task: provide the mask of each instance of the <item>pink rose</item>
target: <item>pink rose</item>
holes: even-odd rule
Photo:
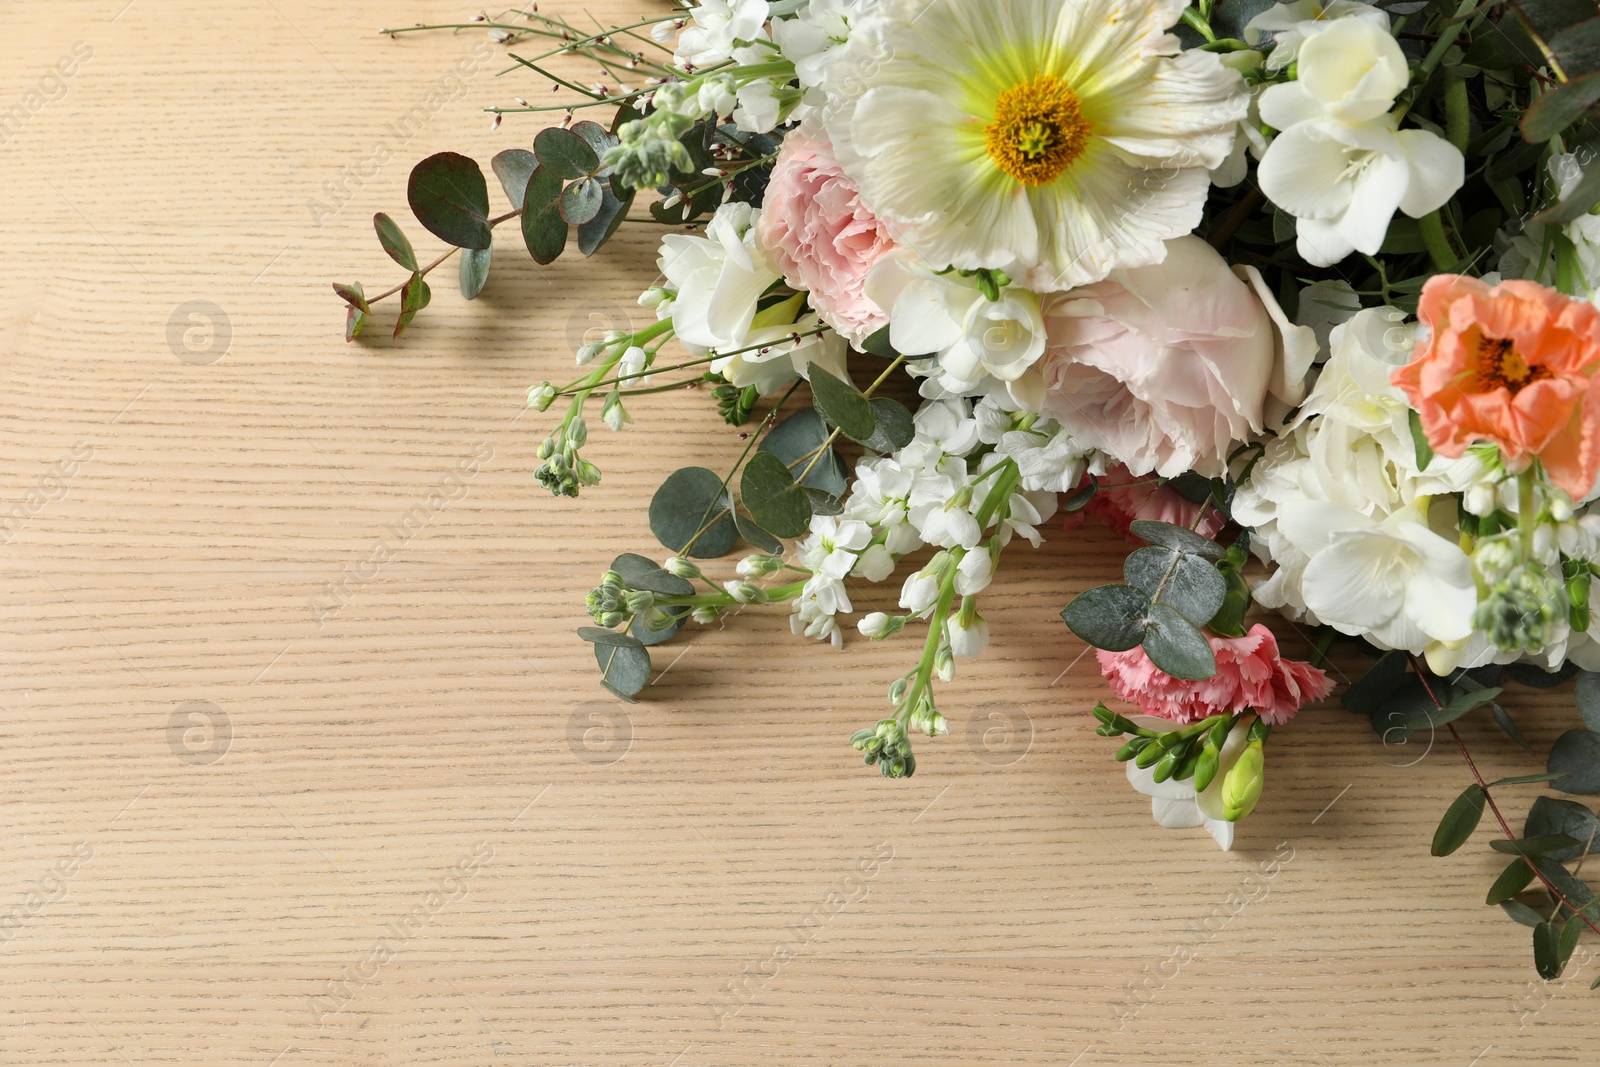
[[[1303,399],[1305,377],[1317,349],[1313,331],[1290,324],[1254,267],[1230,270],[1222,257],[1200,238],[1189,236],[1167,242],[1167,256],[1162,263],[1113,273],[1107,280],[1058,295],[1045,310],[1047,349],[1039,364],[1044,386],[1043,412],[1058,419],[1079,442],[1102,449],[1137,475],[1174,476],[1190,469],[1217,476],[1233,446],[1257,434]]]
[[[1121,466],[1109,469],[1105,475],[1097,478],[1100,488],[1081,511],[1068,513],[1064,528],[1074,530],[1084,512],[1092,513],[1119,536],[1134,539],[1130,531],[1131,521],[1144,519],[1159,521],[1194,529],[1203,536],[1214,539],[1224,528],[1227,522],[1215,508],[1207,507],[1206,513],[1195,528],[1196,519],[1202,505],[1190,501],[1168,486],[1159,484],[1153,474],[1136,478]]]
[[[788,135],[773,167],[757,230],[757,241],[791,287],[809,292],[809,302],[821,319],[857,346],[888,322],[888,316],[864,294],[864,281],[873,264],[896,247],[883,225],[862,202],[856,184],[841,170],[828,140],[812,138],[803,130]]]
[[[1257,624],[1240,638],[1208,636],[1218,668],[1215,676],[1197,681],[1176,680],[1155,667],[1141,647],[1122,652],[1097,651],[1103,675],[1116,696],[1138,706],[1142,712],[1186,725],[1216,714],[1255,710],[1268,724],[1277,725],[1289,720],[1303,704],[1325,697],[1333,687],[1325,672],[1304,662],[1281,658],[1275,636],[1265,625]]]

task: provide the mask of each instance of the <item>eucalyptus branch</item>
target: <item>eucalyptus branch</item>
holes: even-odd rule
[[[812,454],[806,468],[794,479],[797,484],[802,484],[820,459],[827,451],[840,434],[840,429],[836,426]],[[873,393],[906,358],[902,355],[897,355],[888,365],[876,380],[862,392],[862,397],[870,397]]]
[[[459,251],[460,247],[451,247],[433,261],[417,271],[418,275],[425,276],[447,261]],[[373,304],[399,293],[409,284],[409,280],[368,299],[368,305]],[[488,219],[491,228],[511,219],[520,217],[523,213],[522,209],[517,209],[503,215]]]

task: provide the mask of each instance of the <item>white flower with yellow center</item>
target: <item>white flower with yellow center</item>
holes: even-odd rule
[[[1035,291],[1059,290],[1093,282],[1118,269],[1160,262],[1165,240],[1188,233],[1198,223],[1209,186],[1208,171],[1228,157],[1248,100],[1242,79],[1209,52],[1179,52],[1178,40],[1164,31],[1181,17],[1185,0],[884,0],[875,13],[861,20],[826,69],[824,119],[840,162],[893,235],[933,268],[1000,269]]]

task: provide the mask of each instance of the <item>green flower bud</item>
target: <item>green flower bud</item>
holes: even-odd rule
[[[1264,785],[1264,750],[1261,740],[1252,740],[1223,779],[1222,794],[1224,818],[1231,822],[1237,821],[1250,813],[1259,799]]]
[[[684,579],[693,580],[703,577],[701,569],[688,558],[680,556],[673,556],[665,560],[662,568],[674,575]]]
[[[544,412],[550,407],[556,397],[556,390],[550,382],[544,381],[528,390],[527,399],[528,406],[539,412]]]
[[[1137,753],[1135,760],[1135,766],[1141,769],[1147,769],[1159,760],[1167,750],[1157,744],[1149,744]]]
[[[1196,761],[1194,771],[1194,787],[1197,793],[1202,792],[1209,786],[1215,777],[1219,766],[1219,752],[1208,744],[1201,749]]]
[[[646,590],[637,590],[626,593],[625,602],[628,611],[632,614],[637,615],[647,611],[654,606],[655,594]]]
[[[1168,749],[1155,764],[1153,772],[1153,780],[1158,783],[1164,782],[1170,779],[1176,769],[1180,759],[1180,751],[1175,749]]]
[[[718,619],[720,613],[716,607],[703,606],[692,609],[691,617],[694,621],[703,625],[708,625]]]
[[[576,416],[568,423],[565,433],[565,439],[573,449],[581,448],[587,441],[588,432],[586,421],[580,416]]]
[[[1135,737],[1130,739],[1115,752],[1114,757],[1118,762],[1123,762],[1137,755],[1152,743],[1149,738],[1141,737]]]

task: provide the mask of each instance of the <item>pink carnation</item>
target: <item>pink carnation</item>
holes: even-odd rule
[[[809,138],[803,130],[788,135],[773,167],[757,230],[757,240],[790,286],[809,292],[809,303],[822,319],[855,345],[888,323],[887,315],[864,295],[864,281],[873,264],[896,247],[885,228],[861,200],[857,185],[841,170],[829,141]]]
[[[1154,520],[1192,528],[1202,505],[1191,502],[1169,487],[1158,483],[1154,476],[1134,477],[1123,466],[1109,468],[1105,476],[1097,477],[1100,487],[1083,510],[1093,514],[1120,536],[1132,539],[1130,527],[1132,521],[1143,519]],[[1208,538],[1215,538],[1226,525],[1224,518],[1215,508],[1207,507],[1205,517],[1200,520],[1197,532]],[[1065,526],[1069,530],[1075,528],[1077,518],[1082,512],[1068,513]]]
[[[1146,713],[1185,725],[1213,715],[1255,709],[1266,723],[1276,725],[1288,721],[1303,704],[1326,697],[1333,685],[1324,672],[1303,662],[1281,658],[1274,634],[1265,626],[1257,623],[1246,635],[1236,638],[1208,636],[1217,664],[1216,676],[1196,681],[1177,680],[1156,668],[1141,647],[1122,652],[1097,651],[1102,672],[1114,694]]]

